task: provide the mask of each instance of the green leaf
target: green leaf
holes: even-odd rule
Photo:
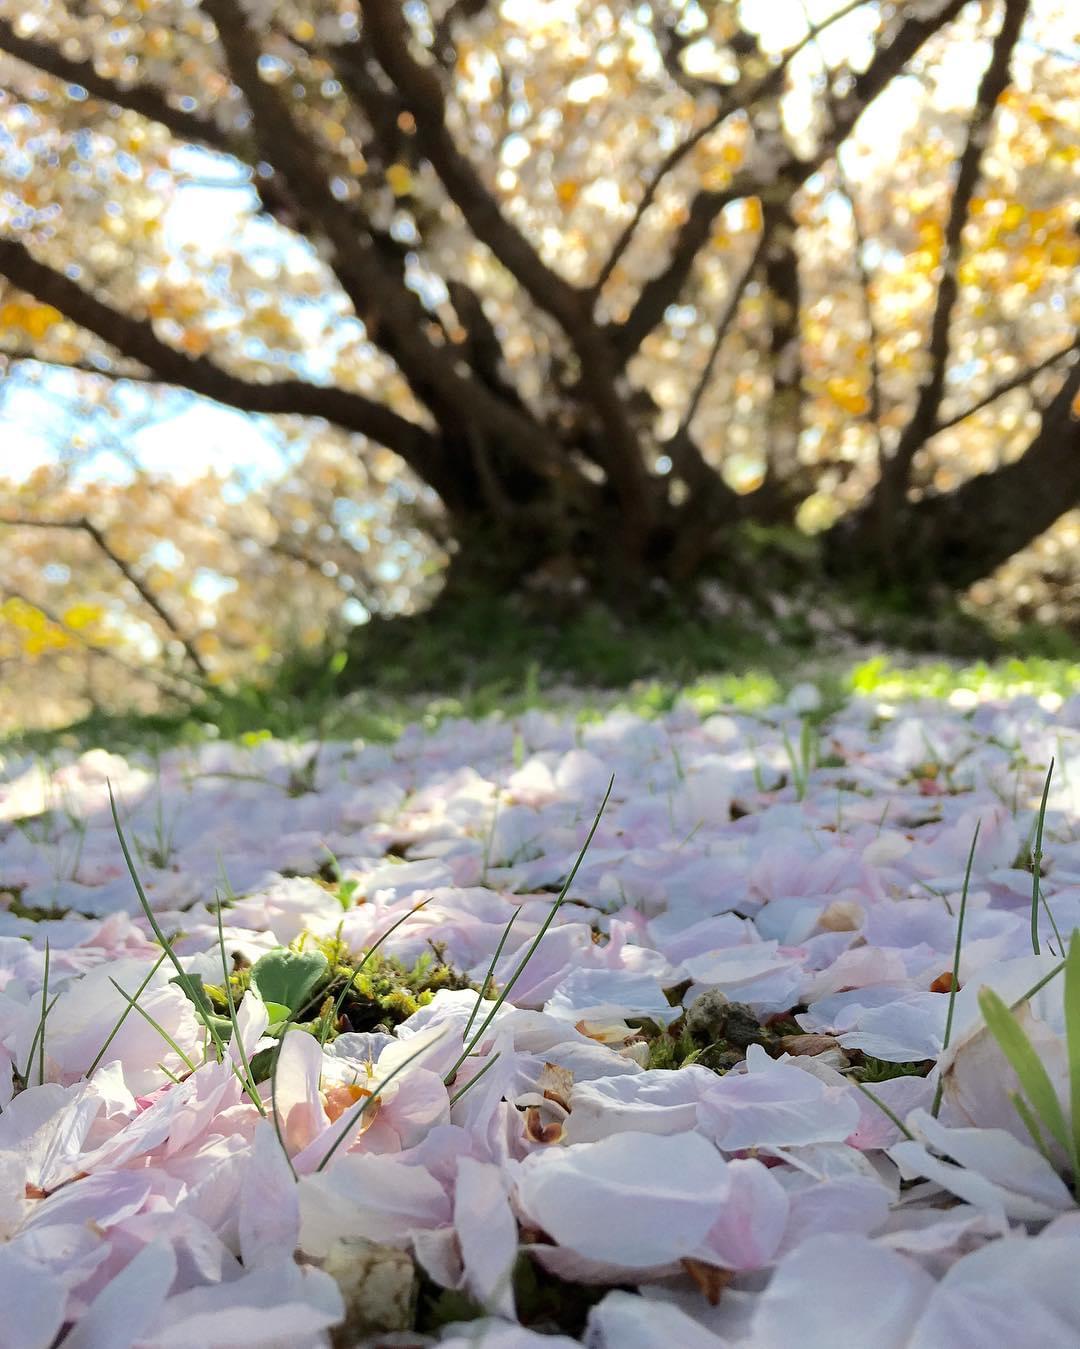
[[[1051,1161],[1049,1150],[1043,1137],[1037,1121],[1030,1108],[1020,1092],[1009,1092],[1009,1098],[1028,1131],[1036,1148],[1049,1163]]]
[[[269,1018],[269,1026],[272,1027],[289,1019],[291,1014],[291,1009],[287,1006],[283,1004],[274,1002],[266,1002],[265,1005]]]
[[[984,987],[978,994],[979,1006],[987,1025],[1013,1069],[1037,1116],[1068,1155],[1073,1156],[1072,1143],[1061,1106],[1045,1067],[1020,1023],[995,991]]]
[[[1080,933],[1074,931],[1070,940],[1065,963],[1064,1016],[1070,1087],[1070,1108],[1072,1128],[1074,1176],[1080,1174]]]
[[[326,956],[318,951],[295,952],[285,949],[264,954],[252,967],[249,982],[267,1004],[274,1003],[284,1007],[291,1013],[299,1011],[309,999],[316,985],[328,974],[328,962]]]
[[[347,909],[351,906],[353,897],[360,884],[358,880],[346,880],[339,883],[337,891],[337,898],[343,909]]]

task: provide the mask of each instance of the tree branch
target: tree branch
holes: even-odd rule
[[[201,677],[206,677],[208,670],[193,642],[186,636],[168,609],[139,575],[109,544],[102,530],[86,517],[58,521],[21,517],[0,516],[0,524],[20,528],[58,529],[85,533],[124,577],[177,641],[181,643],[188,658]]]
[[[883,464],[880,488],[885,510],[893,510],[906,489],[914,456],[934,430],[944,393],[952,316],[959,293],[958,267],[963,232],[970,210],[997,102],[1009,83],[1011,58],[1030,6],[1030,0],[1005,0],[1002,24],[993,44],[991,59],[980,83],[964,147],[958,162],[956,182],[944,233],[941,274],[928,338],[929,370],[921,385],[915,408],[891,457]]]
[[[418,143],[477,238],[484,243],[539,307],[553,316],[568,332],[581,327],[586,315],[579,290],[546,265],[523,233],[506,217],[474,167],[457,146],[446,124],[446,103],[436,71],[415,61],[409,50],[409,27],[398,0],[362,0],[366,36],[381,66],[415,120]]]
[[[328,240],[334,252],[333,269],[359,315],[374,307],[380,322],[379,344],[396,362],[415,389],[430,388],[437,396],[437,406],[432,409],[440,420],[459,420],[464,408],[490,432],[530,452],[539,466],[556,477],[564,470],[558,448],[540,427],[461,371],[455,351],[432,345],[417,322],[415,297],[388,268],[374,241],[370,222],[331,193],[326,172],[312,143],[303,136],[277,91],[262,79],[258,69],[259,46],[236,0],[203,0],[203,7],[216,26],[231,77],[244,94],[253,117],[254,131],[262,155],[280,168],[301,209]],[[453,465],[441,465],[435,480],[428,471],[421,474],[444,495],[453,489]]]
[[[397,162],[414,163],[419,157],[415,138],[400,131],[400,120],[408,112],[396,91],[384,88],[370,67],[373,61],[367,41],[351,44],[348,56],[339,56],[335,64],[337,73],[344,87],[367,117],[371,135],[363,144],[363,154],[369,164],[381,169],[385,181],[385,169]],[[519,391],[495,372],[504,353],[493,329],[487,323],[486,336],[490,341],[485,355],[493,357],[480,366],[474,358],[478,348],[473,340],[457,345],[456,350],[469,364],[477,378],[491,390],[519,409],[525,407]],[[479,296],[460,279],[447,276],[446,283],[459,319],[472,338],[474,325],[465,315],[475,316],[481,325],[486,324]],[[408,249],[387,237],[375,240],[386,251],[399,250],[403,260]],[[474,427],[466,432],[466,439],[476,431]],[[418,388],[423,401],[429,401]]]
[[[244,412],[319,417],[382,444],[399,454],[416,472],[439,490],[439,482],[445,475],[437,440],[427,431],[383,405],[354,392],[292,380],[255,383],[229,373],[205,357],[190,357],[158,339],[150,321],[125,314],[87,291],[60,272],[35,258],[22,242],[0,239],[0,273],[21,289],[48,303],[131,359],[145,365],[161,382],[178,386]]]
[[[725,191],[699,191],[691,202],[687,218],[676,235],[667,266],[644,286],[627,320],[613,330],[613,338],[620,360],[625,363],[634,355],[643,340],[661,321],[668,306],[675,302],[690,274],[697,255],[711,236],[713,221],[727,203],[751,195],[788,199],[800,185],[834,154],[871,102],[882,92],[930,37],[958,15],[967,0],[948,0],[938,15],[929,19],[907,18],[889,44],[878,51],[868,68],[855,78],[851,92],[837,106],[837,122],[809,159],[801,160],[785,147],[779,166],[773,163],[764,174],[751,163]]]
[[[1073,410],[1080,395],[1080,359],[1075,359],[1062,385],[1043,412],[1040,430],[1020,459],[970,479],[953,491],[904,505],[904,528],[897,538],[896,573],[916,586],[934,583],[960,591],[986,575],[1028,545],[1080,501],[1080,421]]]
[[[210,118],[196,112],[188,112],[169,103],[163,91],[154,85],[137,83],[125,84],[99,73],[90,58],[71,58],[51,44],[19,35],[11,21],[0,17],[0,50],[41,72],[82,88],[93,97],[132,111],[164,126],[178,138],[203,144],[216,150],[233,153],[230,137]]]
[[[545,264],[525,235],[507,218],[470,161],[461,153],[446,125],[446,104],[437,72],[416,62],[409,50],[409,27],[398,0],[362,0],[366,34],[379,62],[415,120],[418,143],[472,231],[523,288],[537,306],[558,321],[575,349],[581,365],[580,386],[605,431],[604,465],[622,503],[629,536],[646,529],[653,510],[648,478],[635,430],[615,386],[617,369],[607,342],[592,319],[587,296]]]
[[[1028,367],[996,385],[976,402],[958,413],[937,421],[931,433],[931,437],[950,429],[975,415],[1006,394],[1024,386],[1067,356],[1080,350],[1080,339],[1074,338],[1068,345],[1056,351],[1034,366]]]
[[[191,703],[191,690],[202,690],[202,686],[185,674],[158,670],[151,666],[137,666],[118,655],[108,647],[99,645],[88,640],[85,634],[73,628],[43,603],[31,599],[7,581],[0,583],[0,592],[41,613],[49,622],[79,643],[85,650],[114,662],[131,674],[157,684],[174,697],[182,697],[185,702]],[[175,682],[185,683],[189,689],[187,695],[178,694]]]
[[[734,113],[763,98],[772,97],[779,93],[790,62],[821,33],[862,6],[867,0],[851,0],[818,25],[808,24],[808,32],[790,49],[784,53],[779,63],[748,91],[738,84],[726,94],[710,118],[671,150],[657,167],[648,182],[631,218],[620,233],[597,278],[589,289],[590,299],[595,301],[627,250],[642,219],[654,201],[662,181],[709,135]]]
[[[245,185],[254,189],[267,213],[288,227],[293,224],[294,208],[278,179],[261,180],[255,172],[250,147],[243,138],[221,128],[212,117],[179,108],[169,102],[164,91],[152,84],[135,82],[128,84],[99,73],[90,58],[71,58],[49,43],[20,36],[10,21],[0,18],[0,50],[46,75],[84,88],[91,97],[133,112],[163,126],[175,137],[232,157],[251,169],[252,177]]]
[[[677,430],[672,439],[677,440],[687,436],[711,378],[722,345],[734,320],[747,286],[764,253],[770,230],[763,228],[750,260],[732,287],[724,308],[717,322],[713,342],[706,361]]]
[[[861,223],[858,202],[838,162],[838,183],[842,192],[847,196],[852,214],[854,241],[855,263],[862,293],[867,329],[869,387],[868,398],[867,420],[874,432],[877,442],[879,459],[881,454],[881,428],[882,404],[878,330],[874,310],[872,290],[873,280],[865,260],[866,236]]]

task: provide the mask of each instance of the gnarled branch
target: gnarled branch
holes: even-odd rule
[[[262,155],[280,169],[304,212],[329,241],[334,253],[332,267],[358,313],[374,307],[380,323],[379,342],[415,387],[434,389],[443,417],[451,419],[464,409],[489,431],[529,451],[539,466],[556,475],[563,469],[558,449],[542,429],[461,370],[454,351],[431,344],[417,321],[417,299],[387,267],[374,240],[369,221],[331,193],[327,175],[312,145],[302,134],[277,91],[263,80],[258,69],[259,45],[237,0],[203,0],[203,7],[215,23],[231,76],[244,94],[252,114],[255,137]],[[442,493],[454,466],[444,465],[439,475],[444,487],[423,474]]]
[[[991,58],[978,88],[965,142],[957,167],[957,176],[944,233],[941,274],[928,337],[929,368],[919,389],[916,404],[891,457],[883,464],[879,490],[884,511],[893,512],[906,489],[914,456],[934,431],[945,388],[951,321],[959,291],[958,269],[962,235],[970,210],[997,102],[1009,83],[1011,58],[1030,6],[1030,0],[1005,0],[1002,23],[993,45]]]
[[[49,304],[133,360],[147,367],[160,382],[171,384],[245,412],[321,417],[349,431],[364,435],[392,449],[438,490],[443,471],[437,441],[428,431],[381,404],[350,391],[293,380],[256,383],[232,374],[204,356],[188,356],[158,338],[150,321],[124,313],[83,288],[62,273],[37,259],[23,243],[12,240],[0,240],[0,274],[24,291]]]
[[[604,429],[604,465],[619,496],[629,525],[628,538],[647,524],[652,512],[651,493],[636,432],[615,386],[617,367],[607,341],[592,317],[585,294],[545,264],[525,235],[506,217],[469,159],[459,150],[447,126],[445,100],[437,72],[416,62],[409,50],[409,27],[398,0],[361,0],[367,35],[378,61],[415,120],[419,145],[477,239],[486,245],[537,305],[561,324],[581,363],[580,389]]]
[[[723,191],[699,191],[692,201],[686,218],[674,240],[666,268],[644,286],[627,320],[615,329],[613,337],[621,361],[629,361],[647,335],[660,323],[667,308],[675,302],[690,274],[696,257],[711,235],[713,223],[722,208],[731,201],[751,195],[787,197],[834,154],[871,102],[882,92],[929,38],[958,15],[967,0],[949,0],[934,18],[907,18],[889,44],[879,50],[867,68],[855,78],[851,92],[837,104],[836,122],[813,155],[803,160],[787,150],[779,164],[773,166],[766,182],[752,163]]]

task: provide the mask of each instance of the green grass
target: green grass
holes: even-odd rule
[[[967,664],[944,657],[861,655],[834,634],[816,635],[801,609],[784,618],[707,619],[674,609],[645,623],[626,620],[595,606],[572,615],[544,614],[514,601],[474,601],[413,619],[376,622],[354,632],[349,650],[290,656],[259,681],[231,689],[212,689],[195,705],[178,705],[153,715],[95,714],[61,731],[25,732],[0,743],[0,753],[106,746],[114,753],[149,752],[212,738],[229,740],[358,738],[389,742],[411,721],[433,727],[448,717],[514,716],[530,708],[571,710],[583,721],[617,703],[645,716],[665,713],[682,698],[703,715],[729,707],[752,712],[781,699],[792,686],[810,679],[823,691],[823,705],[814,722],[843,704],[852,693],[890,702],[913,697],[943,698],[959,688],[994,696],[1053,693],[1066,696],[1080,685],[1080,646],[1043,636],[1041,655],[1033,639],[1023,655],[1012,642],[997,645],[997,653]],[[895,614],[888,641],[901,649],[909,631]]]

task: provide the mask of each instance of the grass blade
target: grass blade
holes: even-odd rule
[[[855,1081],[854,1085],[868,1097],[873,1103],[909,1141],[916,1141],[913,1134],[899,1117],[872,1091],[863,1082]]]
[[[521,912],[520,904],[512,914],[501,936],[491,960],[475,1004],[467,1022],[463,1034],[463,1041],[467,1041],[472,1026],[475,1019],[492,983],[494,971],[514,923]]]
[[[1018,1020],[994,990],[985,986],[979,991],[978,1002],[987,1025],[1013,1069],[1037,1117],[1075,1163],[1073,1145],[1061,1106],[1047,1071]]]
[[[40,1038],[44,1029],[44,1020],[61,996],[58,992],[50,1001],[40,1017],[28,1052],[26,1070],[21,1074],[13,1064],[13,1073],[25,1087],[30,1087],[29,1076]]]
[[[116,980],[109,976],[109,981],[125,1000],[131,1009],[137,1012],[151,1025],[191,1072],[196,1072],[196,1065],[158,1021],[131,997],[119,984]]]
[[[316,1172],[321,1172],[327,1165],[334,1154],[350,1134],[354,1123],[358,1123],[374,1101],[378,1099],[383,1091],[392,1081],[425,1053],[429,1047],[426,1043],[422,1048],[413,1054],[392,1071],[387,1076],[371,1093],[355,1106],[351,1112],[341,1117],[346,1123],[342,1124],[337,1137],[316,1168]]]
[[[786,727],[781,727],[782,741],[790,765],[792,782],[796,793],[796,799],[801,802],[804,798],[806,789],[799,762]]]
[[[84,1075],[89,1080],[93,1073],[99,1065],[113,1040],[119,1032],[131,1011],[131,1003],[125,1008]],[[168,957],[164,950],[133,994],[133,1002],[137,1001],[161,966]]]
[[[286,1022],[273,1052],[269,1077],[270,1091],[270,1115],[277,1139],[295,1180],[299,1180],[287,1147],[276,1102],[276,1079],[279,1061],[285,1038],[294,1025],[291,1020]]]
[[[1028,1002],[1055,978],[1065,970],[1065,961],[1061,960],[1045,975],[1009,1005],[1010,1011],[1014,1011],[1026,1002]]]
[[[1032,873],[1031,940],[1034,954],[1040,955],[1040,943],[1038,933],[1038,914],[1040,889],[1043,830],[1049,790],[1054,767],[1054,758],[1050,762],[1044,785],[1036,828],[1035,844],[1031,853]],[[1055,934],[1061,939],[1054,924]],[[1061,946],[1061,954],[1064,955],[1064,946]]]
[[[222,966],[224,987],[232,1030],[232,1044],[236,1047],[243,1069],[242,1081],[249,1097],[261,1115],[266,1116],[266,1110],[256,1087],[247,1053],[239,1029],[228,967],[228,959],[224,941],[220,894],[218,895],[216,909],[218,940]]]
[[[501,1051],[497,1051],[487,1059],[478,1072],[450,1098],[449,1103],[451,1108],[460,1101],[463,1097],[484,1075],[500,1057]]]
[[[216,1028],[206,1017],[201,1015],[201,1004],[193,983],[176,955],[171,942],[165,935],[150,905],[135,868],[119,817],[111,782],[107,782],[112,818],[126,866],[133,883],[140,905],[157,939],[176,969],[178,983],[200,1015],[213,1042],[220,1061],[225,1055],[224,1044]]]
[[[45,1080],[45,1059],[46,1027],[47,1019],[50,1009],[48,1001],[48,993],[50,966],[50,943],[46,936],[44,952],[44,966],[41,1005],[39,1051],[39,1084],[43,1085]]]
[[[614,782],[613,774],[589,832],[571,870],[547,916],[529,947],[471,1041],[466,1044],[460,1056],[444,1079],[445,1084],[450,1085],[464,1060],[472,1053],[528,964],[563,903],[591,843],[610,797]]]
[[[961,895],[946,1021],[943,1038],[942,1053],[948,1048],[950,1042],[954,1015],[956,997],[959,986],[959,971],[961,956],[962,940],[971,873],[981,824],[981,820],[977,823],[967,861]],[[939,1075],[931,1110],[932,1117],[937,1118],[940,1110],[943,1092],[944,1079]]]
[[[1035,1116],[1020,1092],[1013,1091],[1008,1093],[1010,1100],[1028,1131],[1036,1148],[1052,1166],[1049,1150]]]

